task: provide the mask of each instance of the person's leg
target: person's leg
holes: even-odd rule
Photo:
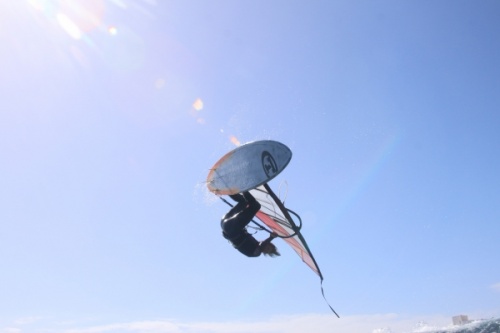
[[[246,201],[245,197],[240,193],[236,193],[238,194],[229,195],[230,198],[235,201],[239,203],[243,201]]]
[[[244,192],[242,194],[245,200],[248,202],[250,210],[252,217],[260,210],[261,206],[260,204],[250,192]]]
[[[224,215],[222,219],[223,220],[229,219],[229,218],[233,217],[243,211],[248,204],[245,200],[241,200],[243,201],[239,202],[229,210],[229,212]]]
[[[233,216],[230,217],[232,226],[232,228],[237,229],[241,229],[245,228],[247,224],[251,222],[254,217],[261,207],[260,203],[252,196],[247,192],[243,194],[248,201],[245,201],[246,206],[239,212]]]
[[[224,219],[230,218],[232,216],[237,214],[245,208],[245,206],[249,204],[255,207],[251,210],[255,210],[255,211],[254,215],[260,208],[255,198],[247,191],[248,192],[239,193],[231,195],[228,196],[237,203],[223,218]],[[257,206],[259,207],[256,211],[255,208]]]
[[[244,199],[245,200],[250,203],[255,202],[256,202],[256,200],[254,196],[248,191],[241,193],[241,195]]]
[[[226,233],[230,234],[238,232],[246,227],[251,221],[254,217],[261,207],[260,203],[248,192],[244,192],[243,195],[238,195],[238,199],[245,199],[240,201],[239,201],[237,205],[232,208],[223,218],[221,222],[221,226]]]

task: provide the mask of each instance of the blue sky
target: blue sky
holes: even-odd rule
[[[464,314],[477,318],[500,316],[499,222],[500,218],[500,75],[499,4],[495,1],[295,1],[25,0],[0,2],[0,226],[0,332],[107,332],[111,331],[164,332],[286,332],[315,327],[315,331],[370,332],[382,327],[408,332],[417,321],[426,320],[444,326],[453,315]],[[249,259],[236,252],[221,236],[218,221],[228,207],[206,190],[204,181],[210,167],[236,143],[270,138],[288,144],[294,155],[287,169],[269,185],[275,189],[288,185],[287,205],[303,217],[305,237],[323,272],[326,297],[342,318],[334,318],[321,296],[319,280],[284,242],[277,242],[282,257]]]

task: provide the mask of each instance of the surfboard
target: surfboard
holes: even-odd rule
[[[229,152],[217,161],[211,169],[207,177],[207,186],[210,191],[218,195],[229,195],[239,193],[253,189],[271,180],[283,171],[290,161],[292,156],[291,150],[285,145],[279,142],[271,140],[262,140],[244,144]]]

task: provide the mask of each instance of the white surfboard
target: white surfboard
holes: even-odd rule
[[[248,143],[238,147],[225,155],[211,168],[207,178],[207,186],[210,191],[218,195],[229,195],[239,193],[253,189],[263,184],[268,182],[282,172],[292,158],[292,151],[285,145],[279,142],[270,140],[263,140]]]

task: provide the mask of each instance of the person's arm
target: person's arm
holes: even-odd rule
[[[269,243],[275,238],[278,236],[275,232],[271,233],[269,237],[263,241],[260,242],[258,247],[255,250],[254,254],[257,256],[259,256],[262,252],[262,247],[266,246]]]
[[[261,246],[263,246],[269,243],[275,238],[278,236],[275,232],[271,233],[269,237],[260,243]]]

